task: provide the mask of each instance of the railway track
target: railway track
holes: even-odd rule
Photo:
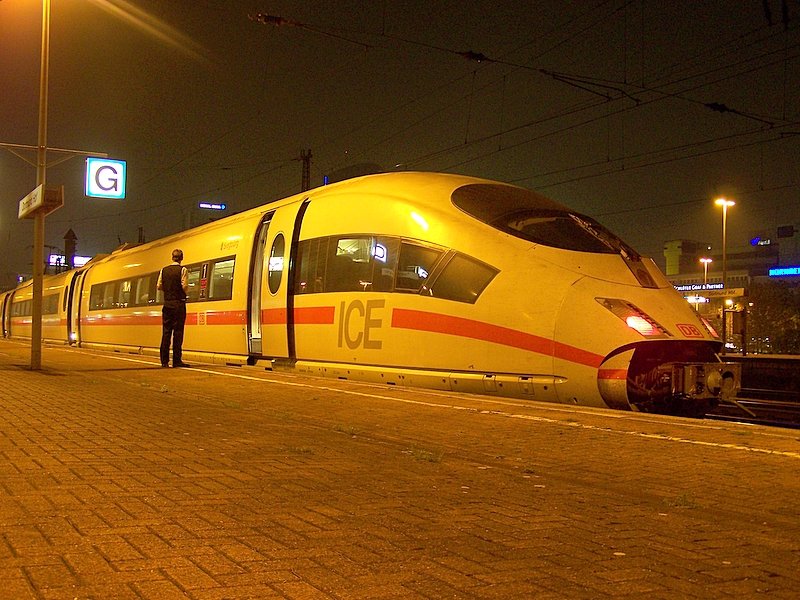
[[[706,417],[710,419],[743,422],[766,425],[800,429],[800,392],[784,390],[772,390],[752,388],[743,388],[737,398],[735,403],[726,403],[721,405]]]

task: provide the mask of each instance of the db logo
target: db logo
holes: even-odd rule
[[[677,327],[682,334],[686,337],[697,338],[702,338],[703,334],[698,327],[692,324],[677,324]]]

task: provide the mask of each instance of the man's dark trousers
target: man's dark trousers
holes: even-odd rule
[[[172,341],[173,355],[173,365],[179,365],[182,361],[182,346],[184,334],[184,329],[186,317],[186,306],[185,302],[166,302],[162,309],[162,320],[163,324],[162,333],[162,339],[160,349],[160,357],[162,365],[167,365],[169,361],[170,342]]]

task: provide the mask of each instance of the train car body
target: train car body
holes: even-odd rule
[[[61,343],[66,344],[70,343],[68,323],[73,310],[71,285],[79,271],[71,270],[48,276],[43,279],[42,301],[42,340],[49,343]],[[2,324],[2,333],[4,337],[30,338],[32,333],[32,318],[33,288],[32,281],[28,280],[13,290],[3,293],[0,297],[0,320]]]
[[[680,297],[650,259],[643,258],[599,224],[533,192],[505,184],[461,176],[425,173],[397,173],[367,176],[316,189],[96,260],[61,285],[72,295],[76,309],[66,316],[66,336],[82,346],[157,354],[161,335],[161,299],[154,285],[173,248],[183,249],[190,275],[184,355],[189,360],[285,367],[323,376],[464,391],[566,403],[678,414],[702,414],[739,387],[739,367],[718,361],[719,338]]]

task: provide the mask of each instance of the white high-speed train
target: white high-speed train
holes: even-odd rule
[[[325,376],[575,404],[675,414],[703,414],[740,387],[739,365],[719,362],[720,339],[666,280],[652,260],[644,258],[597,222],[536,193],[507,184],[455,175],[427,173],[392,173],[362,177],[311,190],[168,237],[94,259],[84,267],[45,278],[43,298],[43,339],[86,347],[157,355],[161,334],[161,299],[155,283],[173,248],[181,248],[191,277],[184,354],[185,360],[284,367]],[[4,336],[31,338],[31,286],[29,282],[0,296]]]

